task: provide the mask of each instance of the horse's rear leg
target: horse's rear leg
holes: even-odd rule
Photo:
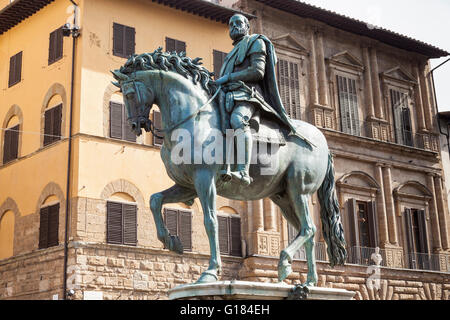
[[[185,188],[175,184],[172,188],[152,195],[150,201],[150,206],[154,219],[157,230],[158,239],[171,251],[181,254],[183,253],[183,248],[179,237],[170,235],[168,230],[164,223],[161,211],[163,204],[184,202],[191,203],[197,196],[195,190]]]
[[[314,237],[316,230],[316,228],[311,218],[308,203],[309,195],[300,194],[300,192],[296,186],[290,186],[287,192],[290,201],[291,207],[295,213],[296,218],[292,218],[292,214],[288,220],[297,230],[301,230],[293,242],[285,249],[281,252],[279,266],[278,265],[279,280],[282,281],[286,279],[292,272],[292,268],[291,266],[294,255],[304,244],[305,246],[308,264],[308,277],[306,285],[313,286],[317,283],[317,278],[315,261],[314,256]]]

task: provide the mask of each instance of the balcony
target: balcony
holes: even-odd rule
[[[446,272],[450,273],[450,255],[440,254],[410,253],[404,253],[403,250],[402,263],[402,269],[427,271]],[[376,255],[376,248],[358,247],[351,247],[347,249],[348,256],[347,263],[348,264],[363,266],[368,266],[377,265],[388,268],[392,267],[388,262],[388,249],[379,249],[379,256]],[[315,257],[317,262],[328,262],[326,244],[322,242],[315,242]],[[294,258],[302,261],[306,261],[306,256],[305,249],[301,248]],[[381,257],[381,261],[376,259]]]

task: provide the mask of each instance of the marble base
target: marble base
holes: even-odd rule
[[[234,281],[222,281],[210,283],[198,284],[190,284],[178,286],[168,291],[170,300],[285,300],[289,298],[295,286],[282,283],[263,283],[240,281],[232,280]],[[302,297],[302,300],[352,300],[355,295],[355,292],[339,289],[312,287],[308,287],[308,292],[306,297]]]

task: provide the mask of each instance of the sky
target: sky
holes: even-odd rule
[[[448,33],[450,30],[450,0],[335,0],[301,0],[304,2],[345,15],[349,17],[364,21],[421,41],[450,52],[450,36]],[[450,111],[450,61],[436,70],[434,73],[439,111]],[[433,68],[450,58],[450,56],[445,58],[431,60]]]

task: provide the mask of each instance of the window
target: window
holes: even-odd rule
[[[158,136],[162,136],[163,134],[157,130],[162,130],[162,122],[161,113],[158,111],[154,110],[153,113],[153,120],[154,128],[156,129],[155,132]],[[153,144],[156,146],[162,146],[163,144],[164,139],[159,138],[154,135],[153,136]]]
[[[166,51],[169,52],[178,52],[176,53],[186,52],[186,44],[185,42],[169,38],[166,37]]]
[[[49,145],[61,139],[61,133],[62,111],[62,104],[45,111],[44,132],[44,146]]]
[[[227,55],[227,53],[215,50],[213,50],[213,57],[214,71],[215,79],[217,79],[219,78],[221,69],[223,65],[225,59]]]
[[[9,79],[8,86],[11,87],[21,81],[22,67],[22,52],[19,52],[19,53],[15,55],[10,58],[10,62]]]
[[[62,28],[60,28],[50,33],[49,46],[49,53],[48,64],[50,65],[55,62],[59,60],[63,57],[63,35]]]
[[[126,112],[124,104],[114,102],[110,102],[110,137],[112,138],[119,139],[132,142],[136,142],[136,135],[132,130],[127,120]]]
[[[4,145],[3,160],[3,164],[5,164],[17,159],[18,155],[19,134],[20,126],[21,125],[17,125],[13,127],[6,130],[4,136]]]
[[[428,244],[427,240],[426,219],[424,210],[412,209],[407,208],[404,213],[406,234],[406,241],[408,253],[408,261],[410,269],[423,269],[427,270],[430,269],[430,261]]]
[[[408,106],[409,103],[408,94],[395,90],[391,89],[390,92],[391,103],[394,117],[394,124],[396,140],[397,143],[408,146],[413,146],[413,139],[410,110]]]
[[[287,112],[292,119],[301,119],[300,91],[299,68],[299,64],[280,59],[277,65],[277,70],[278,74],[277,76],[279,89],[281,98],[284,106]]]
[[[107,243],[112,244],[135,246],[137,245],[137,209],[136,205],[107,201]]]
[[[241,220],[239,217],[225,216],[220,216],[219,214],[218,219],[219,239],[220,253],[226,255],[242,257],[241,234]]]
[[[376,203],[374,202],[358,201],[354,199],[348,199],[348,219],[350,234],[350,239],[349,243],[350,247],[349,254],[349,262],[357,264],[369,264],[371,255],[375,252],[375,248],[379,246],[378,227],[378,223],[376,211]]]
[[[59,245],[58,237],[59,223],[59,214],[60,204],[55,205],[41,208],[40,213],[40,219],[39,242],[39,249],[43,249]]]
[[[360,128],[358,107],[358,98],[357,93],[356,80],[337,75],[337,84],[339,104],[340,108],[341,120],[341,128],[342,132],[353,135],[360,136]]]
[[[187,211],[171,209],[164,209],[164,222],[169,231],[171,235],[178,236],[183,246],[184,251],[192,251],[192,216],[191,212]]]
[[[113,55],[120,57],[127,58],[135,53],[135,39],[136,33],[135,28],[126,26],[114,22],[113,27]]]

